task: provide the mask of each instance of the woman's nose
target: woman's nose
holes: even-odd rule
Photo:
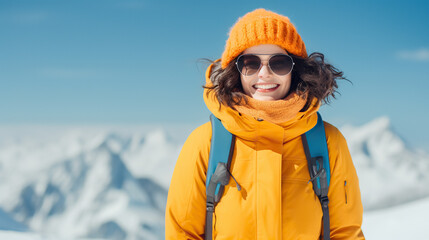
[[[271,74],[271,72],[267,64],[263,64],[260,69],[258,73],[258,77],[262,79],[269,77]]]

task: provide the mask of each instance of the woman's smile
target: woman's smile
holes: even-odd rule
[[[257,92],[262,92],[260,93],[268,92],[272,92],[276,90],[277,90],[280,85],[281,84],[265,83],[258,83],[254,85],[253,84],[253,88],[255,88]]]

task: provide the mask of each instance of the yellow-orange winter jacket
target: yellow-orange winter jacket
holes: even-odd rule
[[[308,170],[307,163],[300,136],[316,125],[318,104],[303,112],[297,112],[294,118],[281,124],[275,124],[268,121],[261,121],[224,106],[220,109],[214,94],[204,94],[204,99],[209,110],[221,120],[226,129],[236,136],[234,151],[230,171],[242,188],[239,192],[235,182],[231,180],[225,188],[223,196],[215,208],[213,220],[213,239],[219,240],[228,239],[260,239],[317,240],[322,234],[322,209],[319,200],[313,190]],[[166,209],[165,230],[165,239],[204,239],[204,232],[206,209],[206,174],[210,149],[211,127],[209,122],[194,130],[185,142],[176,164],[170,185]],[[330,234],[332,240],[343,239],[364,239],[361,227],[363,211],[357,175],[344,137],[335,127],[324,122],[330,161],[331,177],[329,192]],[[209,82],[210,67],[206,75]]]

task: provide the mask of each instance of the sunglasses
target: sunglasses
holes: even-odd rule
[[[289,74],[292,70],[295,64],[293,61],[292,57],[286,54],[273,54],[275,55],[267,54],[245,54],[239,56],[236,61],[236,65],[240,73],[245,76],[249,76],[259,72],[259,71],[263,64],[261,58],[257,55],[271,55],[268,61],[268,66],[273,73],[277,75],[285,75]]]

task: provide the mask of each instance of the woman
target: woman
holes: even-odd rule
[[[207,107],[222,123],[227,130],[236,136],[230,171],[240,186],[240,192],[235,181],[230,181],[215,209],[212,230],[214,239],[318,239],[323,235],[322,210],[320,202],[313,190],[301,137],[306,132],[315,126],[317,119],[317,111],[322,101],[327,102],[329,97],[334,95],[337,85],[336,80],[343,78],[341,72],[324,62],[323,54],[315,53],[308,56],[303,41],[288,18],[263,9],[258,9],[240,18],[231,29],[221,60],[213,63],[207,70],[204,97]],[[185,143],[177,161],[170,186],[166,210],[166,239],[204,239],[204,229],[206,213],[206,175],[212,130],[209,122],[194,130]],[[325,122],[324,124],[329,154],[331,175],[329,193],[330,239],[364,239],[361,229],[362,209],[358,179],[344,138],[335,127]]]

